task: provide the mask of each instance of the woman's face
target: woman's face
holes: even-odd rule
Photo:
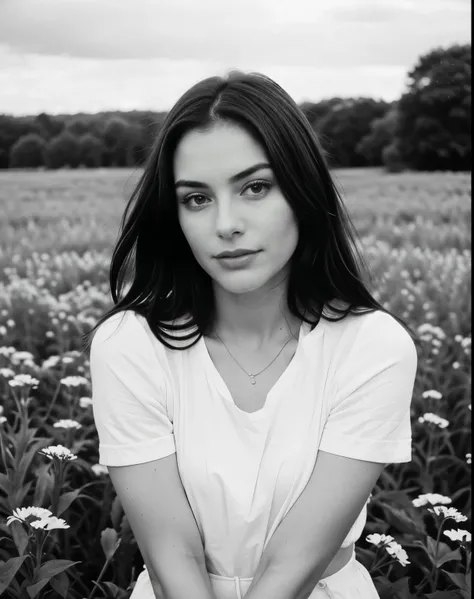
[[[181,228],[197,261],[215,282],[228,292],[240,294],[275,285],[282,281],[288,273],[288,263],[296,247],[298,239],[297,225],[292,211],[277,184],[276,179],[269,165],[235,179],[238,174],[260,164],[268,164],[268,160],[263,150],[245,130],[234,125],[218,124],[208,131],[190,131],[182,139],[176,150],[174,158],[174,170],[178,208],[178,216]],[[230,264],[216,258],[220,252],[241,249],[260,250],[243,265]]]

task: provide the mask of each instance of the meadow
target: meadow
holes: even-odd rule
[[[107,270],[124,207],[141,172],[137,169],[0,171],[0,596],[16,599],[66,597],[70,599],[128,598],[144,563],[104,466],[98,465],[98,441],[92,414],[88,357],[81,352],[83,335],[111,305]],[[332,173],[360,238],[360,248],[372,275],[371,289],[377,299],[419,333],[418,369],[412,403],[413,459],[410,463],[387,466],[371,495],[367,526],[356,546],[357,558],[368,568],[382,599],[467,599],[471,597],[471,229],[471,173],[385,173],[380,169],[349,169]]]

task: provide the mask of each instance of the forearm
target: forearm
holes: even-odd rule
[[[310,596],[318,582],[323,575],[325,567],[323,564],[319,565],[311,564],[302,561],[298,562],[291,560],[284,562],[271,562],[258,568],[245,599],[265,599],[269,597],[273,599],[306,599]]]
[[[194,599],[216,599],[213,593],[208,573],[206,569],[204,560],[199,559],[181,554],[177,555],[167,550],[166,554],[157,559],[155,563],[151,565],[151,569],[149,573],[156,599],[187,599],[191,597]]]

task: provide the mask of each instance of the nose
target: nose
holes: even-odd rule
[[[244,229],[244,223],[236,202],[232,202],[230,198],[225,201],[222,201],[217,204],[216,215],[216,221],[215,225],[217,236],[224,238],[231,237],[237,233],[241,233]]]

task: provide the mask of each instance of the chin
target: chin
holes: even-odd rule
[[[259,290],[267,285],[271,279],[263,279],[260,277],[252,277],[243,271],[241,272],[237,272],[229,273],[229,277],[224,277],[220,276],[213,279],[221,288],[227,292],[235,294],[242,294],[251,293]]]

